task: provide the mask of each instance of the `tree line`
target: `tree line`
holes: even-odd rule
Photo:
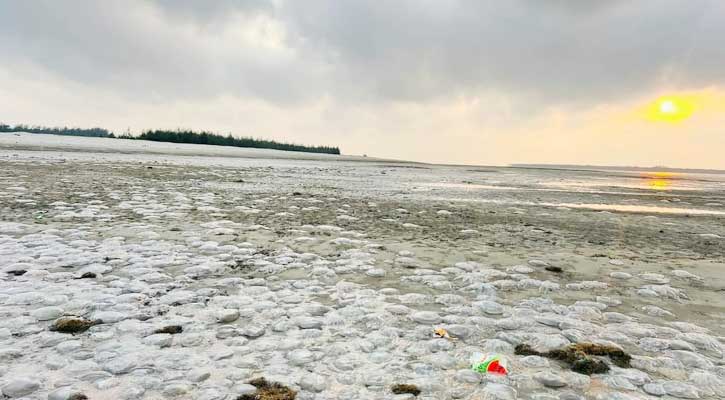
[[[29,126],[23,124],[12,126],[0,123],[0,132],[27,132],[31,133],[95,137],[104,137],[163,142],[201,144],[250,148],[259,148],[289,151],[333,154],[340,155],[339,147],[325,146],[309,146],[248,137],[237,138],[230,134],[226,136],[206,131],[197,132],[192,130],[147,130],[136,136],[127,133],[119,135],[102,128],[83,129],[83,128]]]
[[[108,130],[96,127],[87,129],[75,127],[54,127],[32,126],[21,124],[13,126],[0,123],[0,132],[24,132],[40,134],[48,134],[74,136],[97,137],[114,137],[113,133],[109,132]]]
[[[182,143],[204,144],[226,146],[253,148],[261,148],[301,152],[336,154],[340,154],[339,147],[321,146],[308,146],[296,144],[279,142],[269,140],[246,137],[237,138],[229,134],[225,136],[205,131],[197,132],[190,130],[178,130],[174,131],[164,130],[149,130],[142,133],[137,139],[163,142]]]

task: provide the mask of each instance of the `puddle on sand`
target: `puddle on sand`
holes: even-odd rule
[[[461,189],[465,191],[485,190],[498,191],[528,191],[551,192],[578,193],[599,194],[660,196],[662,193],[670,190],[691,191],[695,192],[705,190],[701,188],[694,188],[672,187],[670,183],[666,181],[653,180],[646,185],[636,184],[619,184],[615,186],[603,183],[574,181],[570,182],[546,182],[538,183],[541,187],[525,186],[505,186],[465,183],[450,183],[444,182],[419,184],[425,188]],[[611,190],[616,188],[625,189],[635,189],[644,190],[651,189],[651,192],[625,191]],[[420,188],[415,191],[420,191]]]
[[[444,201],[456,201],[486,203],[516,206],[533,206],[558,207],[595,210],[602,211],[609,211],[635,213],[643,213],[685,215],[721,215],[725,216],[725,211],[687,208],[667,207],[640,205],[612,204],[584,203],[563,203],[541,202],[516,201],[501,199],[474,199],[452,198],[445,198]]]
[[[422,184],[423,186],[441,188],[465,189],[472,190],[478,189],[499,190],[530,190],[530,188],[526,188],[507,186],[501,186],[466,183],[439,182],[437,182],[439,183],[426,183]]]
[[[636,205],[612,204],[589,204],[585,203],[581,204],[569,203],[537,203],[540,205],[557,207],[561,207],[607,211],[616,211],[638,213],[682,214],[699,215],[725,215],[724,211],[684,208]]]

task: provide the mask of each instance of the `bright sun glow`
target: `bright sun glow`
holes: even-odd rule
[[[646,181],[647,186],[651,189],[656,190],[668,190],[672,184],[672,181],[677,177],[675,173],[665,172],[655,172],[653,173],[644,173],[642,176]]]
[[[660,112],[664,114],[673,114],[677,112],[677,107],[673,101],[669,100],[665,100],[660,103]]]
[[[652,103],[648,109],[647,114],[648,119],[653,121],[668,122],[677,122],[682,121],[690,117],[694,111],[692,102],[687,98],[678,96],[666,96],[658,99]]]

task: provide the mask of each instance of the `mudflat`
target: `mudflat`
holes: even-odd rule
[[[129,150],[121,140],[101,139],[102,150],[34,142],[31,136],[21,145],[0,141],[0,349],[0,389],[6,397],[51,398],[162,398],[234,399],[256,393],[258,378],[280,385],[286,395],[302,399],[458,398],[463,399],[559,399],[722,398],[725,394],[725,176],[716,174],[661,174],[624,171],[582,171],[529,168],[446,166],[324,156],[305,160],[291,159],[282,152],[264,151],[254,157],[214,154],[202,146],[191,146],[188,153]],[[602,367],[590,374],[577,372],[558,357],[516,354],[519,347],[531,354],[551,354],[577,348],[613,349],[628,356],[626,364],[616,363],[601,353],[586,354]],[[501,355],[509,375],[486,374],[472,370],[470,358],[476,353]],[[59,321],[78,330],[57,329]]]

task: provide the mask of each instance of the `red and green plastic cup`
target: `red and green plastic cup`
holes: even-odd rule
[[[474,353],[471,357],[471,366],[473,370],[483,374],[506,375],[508,374],[506,362],[504,358],[498,354],[488,355],[480,353]]]

